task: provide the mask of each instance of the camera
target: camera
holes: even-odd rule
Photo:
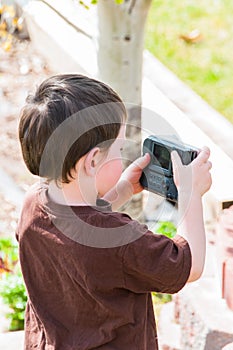
[[[154,136],[150,136],[144,140],[143,147],[143,154],[148,153],[150,154],[151,160],[149,164],[143,171],[140,180],[141,185],[147,190],[155,193],[164,197],[168,200],[173,202],[177,202],[178,194],[176,186],[173,179],[173,174],[171,157],[171,153],[173,150],[177,151],[184,165],[188,165],[190,163],[196,158],[198,153],[198,149],[188,145],[181,144],[176,141],[171,140]]]

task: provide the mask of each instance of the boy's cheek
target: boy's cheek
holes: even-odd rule
[[[123,170],[122,161],[118,159],[114,160],[109,161],[102,166],[98,171],[97,175],[96,176],[96,184],[98,192],[102,195],[103,195],[108,192],[111,188],[115,186],[115,185],[118,181],[119,180]]]

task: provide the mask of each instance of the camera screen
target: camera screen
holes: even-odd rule
[[[155,158],[155,165],[157,165],[163,168],[164,169],[169,169],[170,157],[170,153],[166,147],[155,144],[154,147],[154,153],[153,151]]]

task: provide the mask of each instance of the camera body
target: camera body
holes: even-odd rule
[[[198,149],[187,145],[180,144],[176,142],[166,139],[159,138],[155,136],[150,136],[144,140],[143,147],[143,154],[148,153],[150,154],[151,160],[149,164],[143,171],[140,180],[141,185],[147,190],[155,193],[164,197],[170,201],[177,202],[178,194],[176,186],[173,179],[173,174],[171,157],[171,153],[173,150],[177,151],[184,165],[188,165],[190,163],[196,158],[198,153]]]

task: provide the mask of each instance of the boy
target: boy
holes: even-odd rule
[[[148,154],[135,161],[122,174],[121,151],[124,141],[126,110],[119,96],[109,87],[102,83],[84,76],[74,74],[51,77],[40,85],[34,96],[29,96],[21,114],[19,126],[19,136],[25,163],[31,172],[48,180],[33,187],[26,197],[16,235],[19,241],[21,266],[28,293],[28,299],[25,321],[25,349],[62,350],[112,349],[117,350],[158,350],[156,329],[150,291],[176,293],[188,282],[199,278],[203,269],[205,254],[205,236],[203,223],[201,198],[211,185],[209,150],[205,147],[189,166],[183,166],[177,154],[173,153],[173,165],[176,184],[178,188],[180,217],[179,234],[173,240],[151,233],[146,226],[115,210],[142,189],[139,180],[142,169],[151,161]],[[192,187],[186,185],[184,180],[192,170]]]

